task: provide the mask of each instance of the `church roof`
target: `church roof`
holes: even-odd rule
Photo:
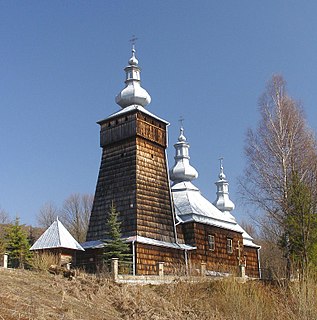
[[[234,217],[228,212],[223,213],[205,198],[202,195],[198,188],[188,181],[184,182],[180,182],[172,186],[172,191],[173,197],[176,213],[180,219],[184,222],[193,221],[200,222],[216,226],[221,228],[228,229],[238,232],[244,232],[241,228],[237,223]]]
[[[251,247],[260,247],[253,242],[253,238],[238,224],[233,216],[228,212],[222,212],[206,199],[202,195],[197,187],[195,187],[192,183],[187,181],[178,183],[172,187],[172,193],[176,214],[179,222],[183,223],[192,222],[196,222],[210,225],[224,229],[230,230],[241,233],[243,238],[243,245]]]
[[[96,123],[100,124],[106,120],[108,120],[112,118],[126,114],[127,114],[136,110],[141,112],[154,118],[166,124],[167,125],[169,125],[169,122],[155,115],[143,107],[139,105],[133,104],[135,105],[131,105],[112,114],[105,119],[100,120]]]
[[[158,120],[168,125],[170,124],[167,121],[162,119],[145,109],[146,106],[151,102],[151,98],[149,94],[145,89],[141,87],[141,75],[140,77],[141,70],[138,64],[138,61],[135,55],[136,51],[133,44],[132,51],[132,57],[129,59],[128,66],[124,69],[126,73],[125,88],[120,91],[116,98],[116,103],[120,105],[122,109],[112,114],[108,117],[97,122],[98,124],[102,124],[105,121],[115,117],[127,114],[133,112],[137,110]]]
[[[167,242],[154,239],[140,236],[132,236],[125,239],[123,239],[127,242],[134,242],[152,245],[171,248],[177,249],[188,250],[193,250],[197,248],[189,245],[177,243]],[[104,247],[106,242],[103,240],[98,240],[88,241],[81,244],[83,248],[88,249],[100,249]]]
[[[85,251],[82,247],[73,237],[60,221],[58,219],[51,224],[51,225],[40,237],[33,245],[30,249],[31,250],[51,249],[56,248],[62,248]]]
[[[223,158],[220,158],[220,169],[219,180],[215,183],[217,187],[217,198],[213,203],[220,211],[225,212],[223,213],[232,211],[235,207],[234,203],[230,200],[228,188],[229,184],[224,173],[223,164],[222,165]]]
[[[228,197],[228,189],[218,189],[218,197],[219,199],[219,194],[227,196],[227,204],[230,200],[232,207],[228,206],[224,208],[226,210],[220,210],[203,196],[200,191],[191,181],[197,177],[198,175],[196,171],[189,163],[189,154],[188,152],[189,146],[183,134],[183,130],[181,127],[181,134],[178,140],[179,142],[174,145],[176,152],[174,167],[170,170],[171,180],[174,182],[171,189],[174,203],[175,211],[177,218],[180,223],[196,222],[210,225],[224,229],[230,230],[241,233],[243,238],[243,243],[245,246],[258,247],[253,241],[252,237],[237,223],[235,217],[229,212],[235,207]],[[221,163],[221,172],[220,176],[221,182],[220,186],[223,187],[223,184],[227,188],[228,184],[223,173],[223,168]]]
[[[192,181],[198,177],[198,173],[195,168],[190,165],[189,160],[190,159],[189,154],[189,146],[184,135],[184,130],[182,126],[180,130],[180,135],[177,142],[174,146],[176,153],[175,158],[175,163],[173,167],[170,171],[170,176],[171,180],[175,183],[182,181]]]

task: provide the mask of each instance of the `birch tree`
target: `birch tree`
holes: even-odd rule
[[[247,163],[244,175],[240,182],[241,191],[244,198],[261,209],[263,213],[261,224],[270,237],[283,246],[287,263],[287,276],[290,276],[291,251],[290,246],[290,215],[297,215],[298,205],[303,205],[304,198],[299,200],[296,209],[290,197],[295,173],[302,186],[311,191],[312,196],[315,192],[316,186],[316,141],[311,131],[307,126],[302,108],[298,102],[287,95],[284,79],[280,76],[273,76],[259,102],[260,110],[260,122],[255,130],[249,129],[246,137],[245,152]],[[316,210],[310,205],[312,213],[316,214]]]

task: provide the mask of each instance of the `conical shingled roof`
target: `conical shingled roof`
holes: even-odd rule
[[[31,250],[53,249],[54,248],[62,248],[85,251],[82,247],[73,237],[69,232],[58,219],[52,223],[52,224],[40,237],[33,245],[30,249]]]

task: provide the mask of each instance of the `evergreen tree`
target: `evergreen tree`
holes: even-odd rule
[[[289,196],[288,199],[289,213],[284,221],[288,235],[287,239],[292,259],[296,264],[298,266],[304,277],[310,263],[316,264],[317,225],[317,220],[316,203],[314,200],[313,194],[314,190],[307,185],[304,181],[299,179],[298,173],[294,171],[288,192]]]
[[[121,261],[131,261],[131,256],[129,244],[123,241],[121,237],[121,222],[118,221],[118,217],[119,213],[117,211],[115,206],[112,202],[109,212],[109,216],[107,222],[108,231],[107,234],[107,238],[105,241],[104,254],[104,258],[106,262],[113,258],[117,258]]]
[[[5,244],[6,250],[9,254],[9,259],[11,267],[15,267],[24,268],[24,267],[31,255],[29,249],[30,249],[30,245],[28,240],[28,236],[26,232],[20,224],[17,216],[13,224],[9,225],[6,229],[5,238]]]

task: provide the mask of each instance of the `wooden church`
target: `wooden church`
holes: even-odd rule
[[[102,251],[108,230],[107,224],[110,208],[113,202],[120,215],[122,237],[130,244],[133,268],[133,273],[137,275],[157,274],[158,262],[164,262],[165,273],[177,273],[183,271],[194,275],[203,263],[207,274],[222,272],[231,273],[241,265],[245,266],[246,275],[259,278],[259,248],[252,239],[237,223],[231,212],[235,208],[228,195],[228,183],[221,164],[219,179],[216,183],[217,189],[217,199],[213,204],[203,197],[198,188],[191,182],[199,175],[189,162],[189,147],[182,128],[177,142],[174,146],[176,153],[174,166],[169,171],[166,154],[168,122],[149,112],[146,107],[152,99],[147,91],[140,85],[140,69],[133,45],[132,55],[127,66],[124,70],[126,74],[125,87],[116,97],[116,102],[122,109],[99,122],[100,128],[100,143],[102,150],[102,155],[100,168],[86,241],[82,246],[86,251],[77,256],[78,263],[93,271],[102,263]]]

